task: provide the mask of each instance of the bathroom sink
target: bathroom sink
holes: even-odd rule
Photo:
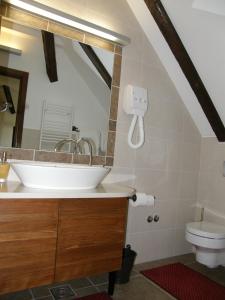
[[[79,165],[73,164],[53,163],[39,162],[21,161],[19,162],[10,162],[11,166],[21,181],[24,186],[35,188],[48,189],[70,190],[91,189],[96,188],[110,171],[110,168],[102,166]]]

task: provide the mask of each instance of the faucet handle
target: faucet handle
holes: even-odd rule
[[[93,153],[92,148],[92,146],[88,138],[85,138],[81,137],[81,138],[77,140],[77,144],[79,145],[82,141],[87,143],[89,150],[89,164],[91,167],[93,158],[92,155],[93,157],[92,151]]]

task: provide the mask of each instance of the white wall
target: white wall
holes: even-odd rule
[[[224,55],[225,51],[225,18],[224,16],[192,8],[192,1],[188,0],[161,0],[177,31],[193,62],[205,86],[215,105],[224,124],[225,124],[225,104],[224,100],[225,96],[225,87],[224,83],[225,71],[225,59]],[[198,1],[204,7],[212,11],[217,9],[224,12],[224,2],[222,6],[221,1],[215,0],[209,6],[209,1]]]
[[[192,7],[196,9],[202,10],[208,12],[213,13],[224,16],[225,14],[225,2],[222,0],[194,0],[192,4]]]
[[[157,25],[153,17],[145,4],[144,0],[139,1],[131,0],[127,0],[127,1],[139,23],[146,35],[150,43],[151,43],[174,84],[184,104],[191,115],[199,131],[202,136],[215,136],[213,131],[198,101],[191,87],[177,61]]]

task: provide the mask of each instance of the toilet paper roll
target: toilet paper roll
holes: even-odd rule
[[[131,206],[135,207],[144,206],[154,206],[155,204],[155,196],[144,194],[146,193],[138,193],[136,195],[137,197],[136,201],[130,200],[130,202]]]

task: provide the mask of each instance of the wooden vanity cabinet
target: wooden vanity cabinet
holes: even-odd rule
[[[80,278],[95,274],[100,274],[106,272],[111,272],[120,269],[122,258],[122,249],[124,246],[127,211],[128,202],[127,198],[107,198],[104,199],[0,199],[0,294],[3,294],[70,279]]]
[[[59,216],[58,235],[55,281],[61,281],[74,278],[79,278],[95,274],[114,271],[120,269],[122,258],[122,249],[124,246],[128,200],[125,198],[116,198],[112,199],[91,199],[61,200],[59,206]]]
[[[30,287],[38,286],[52,283],[54,279],[56,242],[58,215],[58,202],[54,200],[24,200],[0,199],[0,294],[26,289]]]

